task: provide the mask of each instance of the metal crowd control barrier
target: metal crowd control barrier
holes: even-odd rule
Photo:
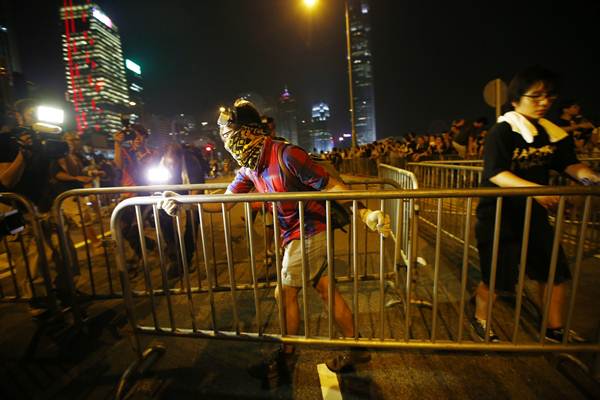
[[[228,183],[209,183],[188,185],[166,185],[77,189],[61,193],[53,203],[52,214],[58,226],[61,251],[72,270],[81,270],[80,274],[69,277],[74,295],[72,300],[77,322],[81,323],[81,313],[79,301],[82,296],[88,301],[123,297],[119,285],[115,284],[116,268],[113,258],[113,250],[107,229],[109,224],[108,216],[116,204],[117,196],[161,192],[168,190],[187,193],[194,191],[222,191],[227,188]],[[133,228],[133,239],[142,244],[141,236],[145,237],[145,243],[156,242],[157,236],[162,233],[156,228],[162,224],[154,218],[149,218],[150,209],[143,209],[140,223],[137,215],[130,214],[128,221]],[[369,185],[378,185],[384,182],[375,178],[371,179],[347,177],[347,184],[351,186],[364,186],[366,191]],[[209,253],[214,275],[219,264],[223,264],[217,253],[213,241],[207,249]],[[215,226],[214,215],[210,214],[205,218],[209,237],[214,237],[217,231],[224,229],[222,225]],[[267,264],[270,259],[267,249],[267,227],[263,217],[264,258],[262,263]],[[141,263],[143,255],[140,248],[139,258],[133,255],[129,264],[131,269],[136,270],[137,264]],[[197,224],[191,224],[193,241],[198,237]],[[140,235],[135,228],[138,224],[147,228]],[[199,266],[199,255],[195,260],[194,266]],[[134,289],[135,296],[142,293]],[[175,226],[169,228],[175,232]]]
[[[141,335],[160,335],[276,342],[317,345],[363,346],[377,348],[414,348],[448,350],[526,352],[600,352],[600,342],[568,343],[566,334],[563,343],[553,344],[545,341],[544,335],[548,322],[550,297],[547,293],[542,303],[539,322],[532,323],[525,318],[522,309],[526,259],[533,196],[561,195],[547,285],[552,288],[557,266],[566,196],[582,196],[585,204],[565,327],[567,331],[575,324],[574,312],[584,306],[575,307],[581,274],[583,253],[582,242],[590,215],[592,198],[600,196],[600,189],[593,187],[542,187],[544,188],[443,190],[316,192],[227,195],[207,195],[181,196],[176,199],[182,206],[191,207],[202,221],[207,203],[220,203],[224,228],[223,244],[227,259],[227,268],[222,277],[228,284],[220,287],[226,291],[218,293],[209,285],[191,282],[188,262],[183,261],[182,290],[176,292],[168,286],[162,261],[159,270],[151,271],[144,256],[145,298],[134,298],[126,268],[120,220],[126,210],[133,207],[139,217],[141,207],[152,206],[155,213],[158,199],[154,197],[129,198],[116,206],[111,219],[111,228],[117,251],[117,263],[123,286],[125,304],[134,335],[134,348],[141,360],[149,357],[153,350],[142,352]],[[300,335],[288,335],[285,330],[283,304],[278,302],[275,308],[269,307],[260,293],[274,287],[259,283],[254,253],[254,233],[247,227],[247,260],[234,262],[235,250],[230,231],[229,214],[225,211],[229,203],[243,203],[246,217],[250,215],[250,202],[271,202],[274,211],[278,201],[298,202],[301,242],[304,246],[304,205],[309,200],[326,202],[326,210],[330,209],[332,200],[352,201],[354,215],[351,229],[352,261],[350,266],[351,302],[354,314],[354,337],[342,337],[335,332],[333,314],[333,286],[343,287],[343,274],[334,269],[333,235],[329,229],[327,235],[327,274],[337,279],[330,279],[327,327],[314,325],[315,311],[305,289],[301,298],[304,329]],[[515,306],[508,318],[505,310],[496,317],[491,301],[487,311],[488,328],[502,326],[503,342],[491,343],[487,335],[483,342],[465,339],[468,272],[467,263],[468,246],[463,246],[463,261],[458,285],[443,285],[444,256],[441,250],[441,232],[444,202],[456,198],[466,199],[468,207],[464,222],[469,227],[472,223],[471,214],[472,200],[481,197],[496,197],[497,205],[501,205],[504,196],[528,196]],[[415,254],[410,254],[406,281],[407,311],[404,315],[390,315],[385,306],[385,282],[393,268],[390,262],[393,258],[394,245],[381,237],[370,244],[378,247],[377,267],[372,280],[361,279],[358,269],[359,248],[359,234],[357,212],[357,201],[377,201],[385,213],[385,201],[397,199],[408,201],[432,199],[437,203],[437,229],[434,245],[434,263],[429,272],[429,282],[420,282],[431,290],[433,310],[426,322],[427,327],[419,337],[410,331],[412,315],[410,311],[410,274]],[[490,298],[494,298],[498,250],[500,236],[501,206],[496,214],[490,289]],[[177,228],[177,240],[180,254],[186,254],[181,215],[174,218]],[[276,286],[281,286],[279,236],[274,234],[276,257]],[[302,288],[307,289],[307,256],[302,245]],[[207,245],[205,233],[200,222],[200,240],[204,249]],[[371,323],[361,323],[360,312],[368,312]],[[204,256],[203,267],[208,277],[212,272]],[[273,215],[275,233],[279,230],[276,210]],[[367,304],[361,298],[369,291],[372,298]],[[464,243],[469,243],[469,229],[465,229]],[[250,281],[245,286],[238,283],[244,278]],[[327,226],[332,222],[327,212]]]
[[[70,276],[74,293],[81,289],[86,292],[86,298],[91,300],[98,299],[120,298],[122,293],[114,282],[117,267],[111,261],[112,251],[107,229],[109,224],[108,218],[115,204],[117,196],[161,192],[166,190],[187,192],[191,191],[222,190],[228,186],[224,183],[213,183],[211,184],[179,185],[166,185],[123,187],[93,188],[70,190],[62,193],[54,200],[51,212],[57,224],[62,254],[71,267],[69,270],[79,270],[79,257],[83,256],[85,265],[83,269],[85,273],[78,277]],[[73,300],[77,318],[81,323],[79,308],[78,295]],[[74,245],[73,237],[77,237],[81,241]],[[101,260],[104,265],[101,268],[97,261]],[[129,223],[134,224],[134,219],[130,219]],[[83,249],[74,251],[73,247]],[[79,282],[75,282],[75,278],[79,278]],[[100,246],[94,248],[94,243]]]
[[[47,241],[52,232],[45,232],[41,225],[42,219],[31,202],[19,194],[11,193],[0,193],[0,222],[6,223],[10,220],[18,221],[17,216],[23,212],[23,226],[11,226],[13,234],[4,231],[0,237],[1,242],[0,281],[0,301],[7,302],[13,302],[37,300],[45,304],[53,312],[58,311],[57,302],[52,283],[47,255]],[[8,285],[3,284],[8,279]]]

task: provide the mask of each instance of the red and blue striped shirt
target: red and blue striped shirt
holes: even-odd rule
[[[256,171],[245,167],[240,168],[233,182],[229,185],[228,190],[233,193],[247,193],[254,189],[258,192],[263,193],[309,191],[319,191],[325,188],[329,181],[329,174],[321,166],[314,162],[302,148],[268,138],[264,145],[263,152]],[[300,224],[298,203],[294,201],[280,202],[278,209],[278,217],[284,246],[292,240],[300,239]],[[324,203],[310,200],[305,203],[305,218],[304,223],[305,235],[309,237],[326,230],[325,207]],[[290,174],[296,177],[298,182],[286,182],[286,172],[280,167],[279,158],[279,150],[284,145],[281,155],[282,162],[287,168]]]

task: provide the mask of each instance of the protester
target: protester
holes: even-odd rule
[[[583,152],[585,146],[591,139],[594,126],[590,121],[581,114],[581,107],[577,101],[570,99],[563,101],[560,108],[561,114],[557,120],[556,123],[573,137],[576,148],[579,152]]]
[[[579,181],[600,183],[600,176],[576,158],[572,139],[564,130],[544,118],[556,97],[557,90],[556,75],[538,65],[519,72],[511,81],[508,89],[509,101],[514,109],[500,117],[487,136],[484,154],[483,187],[536,187],[548,185],[550,169],[565,173]],[[546,287],[552,252],[554,232],[548,220],[548,211],[558,204],[560,196],[536,196],[532,205],[529,246],[527,250],[527,275],[533,280],[538,282],[540,305],[545,292],[548,288],[551,298],[545,339],[554,342],[562,342],[564,333],[564,308],[567,292],[567,282],[571,277],[566,257],[561,247],[558,256],[555,280],[550,288]],[[504,197],[502,205],[502,218],[497,262],[496,289],[502,291],[512,291],[516,282],[523,232],[525,201],[524,197]],[[489,301],[489,286],[495,225],[496,199],[491,197],[480,198],[477,210],[476,236],[482,275],[475,297],[476,308],[472,324],[475,332],[483,340],[485,336],[487,308]],[[490,341],[498,341],[499,337],[490,328],[489,337]],[[569,332],[569,340],[577,341],[582,339],[573,332]]]
[[[56,276],[54,280],[54,286],[60,298],[66,303],[70,302],[66,266],[66,262],[62,259],[59,249],[55,225],[51,220],[49,213],[52,201],[52,191],[50,169],[52,161],[67,154],[66,143],[52,148],[44,146],[39,137],[39,133],[34,129],[36,125],[35,110],[38,103],[31,99],[21,99],[14,104],[15,114],[18,126],[8,133],[2,134],[0,146],[0,181],[3,190],[20,194],[32,202],[37,209],[43,234],[42,243],[46,260],[56,267]],[[31,297],[36,290],[38,297],[44,293],[41,259],[31,227],[33,215],[25,214],[25,218],[30,221],[22,235],[27,262],[20,258],[16,260],[17,281],[22,296]],[[31,313],[35,316],[44,313],[44,305],[34,300],[30,304]],[[18,254],[21,250],[18,241],[8,243],[14,246],[13,253]],[[77,265],[73,265],[73,275],[78,274]],[[29,266],[29,278],[26,270]]]
[[[66,132],[63,137],[69,147],[69,151],[67,155],[57,160],[52,166],[51,171],[53,186],[53,198],[65,191],[73,189],[80,189],[86,187],[90,187],[95,178],[103,175],[103,172],[91,166],[89,162],[81,155],[81,139],[78,134],[71,132]],[[101,244],[92,225],[94,218],[87,208],[88,201],[85,201],[83,206],[77,203],[77,197],[68,197],[63,203],[63,211],[69,225],[74,226],[79,226],[86,225],[86,236],[97,249]],[[93,203],[93,200],[88,203]]]
[[[332,191],[347,190],[346,186],[329,175],[301,148],[278,141],[274,141],[261,126],[260,115],[252,103],[244,100],[236,100],[233,109],[222,112],[219,118],[220,133],[226,149],[241,166],[234,180],[225,193],[246,193],[255,188],[259,192],[322,191]],[[302,284],[301,270],[300,227],[297,202],[290,201],[278,203],[278,217],[285,250],[282,265],[282,288],[276,290],[276,296],[281,297],[284,304],[287,335],[298,335],[300,320],[298,294]],[[310,278],[311,283],[327,305],[329,278],[326,274],[326,228],[324,203],[308,200],[305,204],[305,240]],[[248,370],[252,375],[270,379],[286,375],[295,363],[294,346],[284,345],[263,363]],[[343,337],[351,337],[355,335],[351,311],[336,288],[333,315]],[[389,219],[380,211],[371,211],[360,205],[360,218],[372,229],[386,236],[390,233]],[[327,362],[327,366],[334,372],[346,372],[353,364],[361,359],[358,351],[348,351]],[[167,197],[160,206],[172,215],[179,209],[176,197]],[[215,205],[214,211],[220,211],[220,205]],[[294,179],[285,179],[291,175]]]
[[[160,164],[168,173],[170,177],[164,184],[200,184],[205,182],[206,171],[197,157],[198,153],[193,150],[191,146],[186,146],[174,143],[168,145],[162,158]],[[178,257],[178,241],[175,239],[176,235],[171,219],[162,210],[159,217],[161,228],[163,232],[167,250],[166,252],[168,261],[167,276],[172,279],[179,278],[183,272],[182,267],[183,260]],[[191,263],[196,248],[193,234],[194,226],[198,226],[199,221],[197,212],[187,213],[184,224],[185,227],[184,238],[186,252],[185,259],[190,270],[194,269]],[[198,194],[195,190],[189,194]]]

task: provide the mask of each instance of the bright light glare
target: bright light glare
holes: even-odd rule
[[[312,8],[317,4],[317,0],[303,0],[304,3],[306,7],[311,8]]]
[[[158,166],[149,168],[147,172],[147,177],[149,181],[156,183],[164,183],[168,181],[171,177],[169,170],[165,167],[160,165]]]
[[[62,124],[64,120],[64,111],[60,109],[46,106],[39,106],[37,109],[37,117],[38,121],[43,122],[59,124]]]
[[[127,59],[125,60],[126,68],[128,69],[139,75],[141,75],[141,67],[136,63],[131,60]]]

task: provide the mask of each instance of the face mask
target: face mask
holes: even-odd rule
[[[225,148],[241,166],[256,170],[267,137],[261,129],[246,126],[242,126],[236,129],[221,130],[221,137],[223,140]]]

